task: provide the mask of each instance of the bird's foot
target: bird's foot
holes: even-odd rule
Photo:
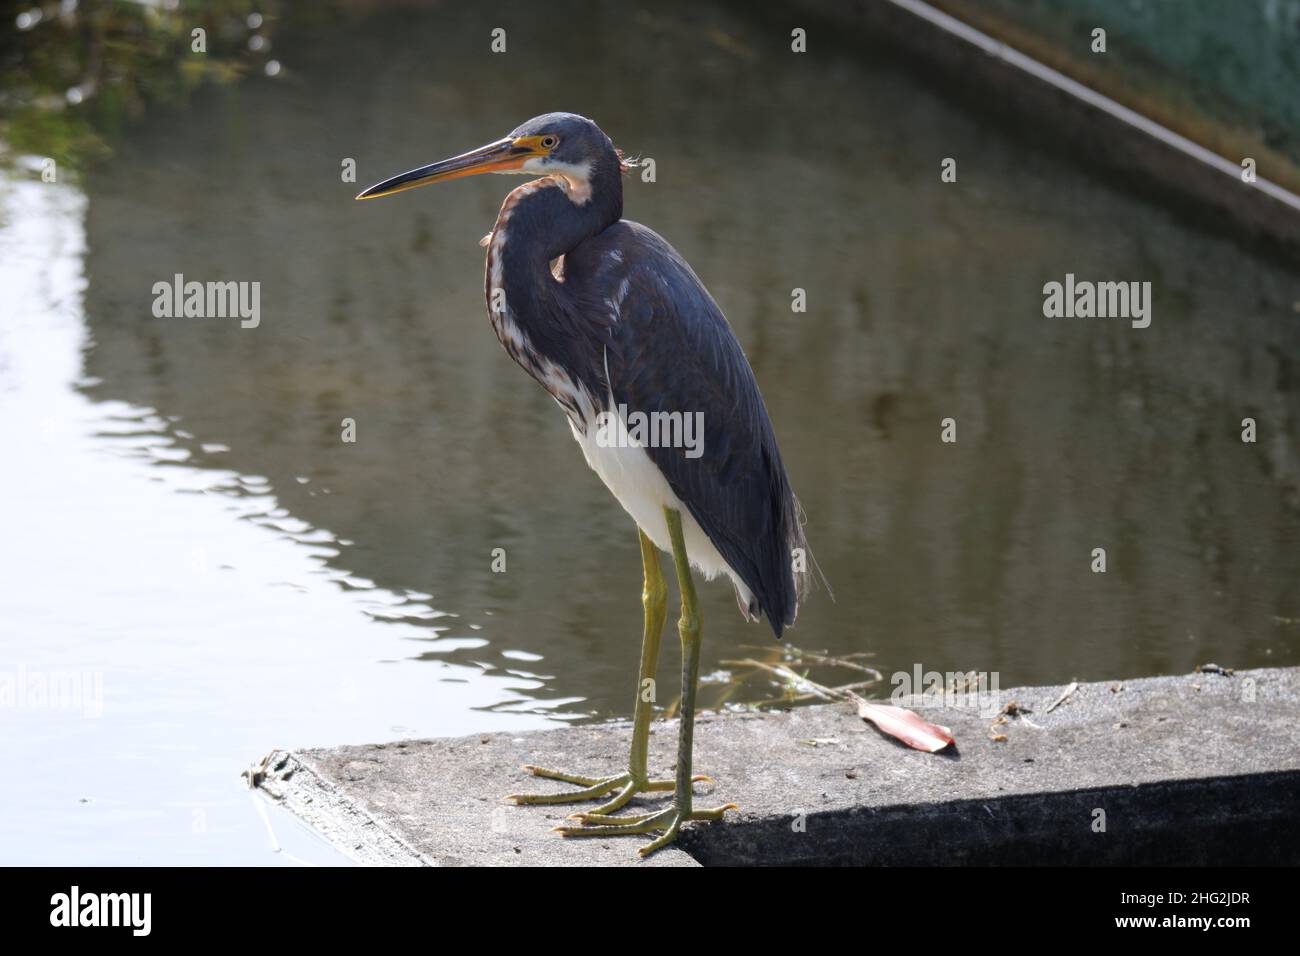
[[[663,830],[661,834],[639,849],[639,853],[643,858],[675,840],[683,823],[690,821],[713,821],[722,819],[726,811],[739,808],[733,802],[714,809],[680,810],[675,803],[664,809],[643,815],[613,816],[598,812],[573,814],[570,818],[580,822],[577,826],[558,827],[554,830],[566,837],[592,836],[600,837],[647,834]]]
[[[638,793],[674,791],[674,780],[654,780],[628,771],[605,777],[592,777],[528,765],[523,768],[538,777],[557,780],[575,785],[581,789],[555,793],[535,794],[526,793],[509,795],[505,799],[520,805],[549,805],[578,802],[599,798],[616,791],[611,799],[594,809],[592,813],[598,815],[609,815],[622,808]],[[691,782],[713,782],[706,775],[694,775]]]

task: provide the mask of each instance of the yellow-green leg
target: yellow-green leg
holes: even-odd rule
[[[672,805],[662,810],[637,816],[610,816],[600,810],[578,816],[583,825],[557,828],[564,836],[613,836],[663,832],[639,851],[643,857],[675,840],[683,822],[690,820],[717,820],[737,805],[729,804],[715,809],[695,810],[692,804],[692,782],[700,778],[692,776],[693,725],[701,639],[701,622],[695,590],[683,538],[680,513],[665,507],[665,511],[682,600],[682,611],[678,626],[682,649],[682,694],[676,776]],[[643,555],[648,542],[642,532]]]
[[[671,791],[676,785],[675,780],[650,780],[647,767],[649,729],[652,717],[656,673],[667,602],[667,588],[656,548],[644,533],[640,532],[644,577],[642,597],[644,612],[644,630],[634,715],[633,735],[628,771],[600,778],[528,765],[523,768],[537,776],[574,784],[582,789],[550,794],[515,794],[505,798],[519,804],[560,804],[598,798],[617,790],[613,798],[596,808],[593,813],[600,815],[612,813],[626,805],[638,792]],[[696,776],[693,780],[708,780],[707,776]]]

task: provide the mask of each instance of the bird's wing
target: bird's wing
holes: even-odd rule
[[[607,380],[614,403],[626,405],[628,412],[702,414],[702,454],[689,458],[686,448],[650,447],[646,451],[725,560],[753,592],[779,637],[782,627],[793,622],[797,599],[789,549],[802,539],[793,498],[764,403],[744,352],[716,303],[684,260],[654,232],[639,226],[632,247],[625,249],[614,297],[615,321],[609,326],[605,360]]]

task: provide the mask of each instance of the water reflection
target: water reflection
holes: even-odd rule
[[[104,381],[95,391],[179,413],[193,433],[232,450],[194,463],[270,475],[290,513],[354,542],[336,563],[396,591],[425,591],[458,613],[448,637],[477,625],[490,646],[450,655],[500,673],[508,648],[544,655],[549,679],[537,702],[584,701],[579,710],[621,714],[636,657],[638,569],[632,527],[583,463],[554,407],[502,355],[483,318],[480,237],[510,182],[493,176],[358,207],[337,169],[350,156],[364,182],[490,138],[525,116],[561,105],[597,116],[627,149],[657,158],[658,183],[628,182],[627,214],[659,228],[686,254],[727,311],[755,366],[810,520],[809,536],[841,599],[810,602],[792,638],[808,646],[875,651],[887,671],[921,660],[934,668],[1000,670],[1004,684],[1185,670],[1207,657],[1262,664],[1295,637],[1274,619],[1296,616],[1297,494],[1297,279],[1110,187],[928,91],[886,59],[846,49],[770,83],[778,48],[756,25],[706,10],[707,30],[677,14],[596,22],[598,44],[572,34],[547,12],[520,13],[516,51],[482,65],[472,16],[450,29],[439,11],[369,17],[363,43],[286,23],[278,48],[297,81],[250,83],[147,125],[90,185],[92,372]],[[148,321],[141,291],[171,274],[263,280],[261,328],[242,332],[232,320]],[[1151,279],[1157,290],[1153,328],[1043,319],[1040,287],[1066,275]],[[737,620],[725,587],[708,588],[711,666],[739,642],[763,640]],[[629,110],[625,86],[589,82],[615,70],[642,78],[647,93]],[[1254,414],[1269,437],[1252,447],[1237,440],[1238,422]],[[959,186],[942,185],[935,169],[946,155],[962,157]],[[937,442],[940,418],[959,420],[957,445]],[[1093,547],[1108,548],[1109,574],[1088,572]],[[810,312],[790,314],[791,288],[808,289]],[[340,442],[342,418],[356,419],[358,442]],[[491,550],[507,551],[508,573],[491,573]]]
[[[275,479],[211,464],[228,453],[201,446],[182,417],[121,400],[91,401],[77,389],[101,387],[80,375],[87,339],[82,311],[85,200],[71,187],[5,182],[0,242],[0,283],[6,291],[6,318],[0,333],[0,445],[21,451],[0,474],[8,546],[0,562],[0,761],[25,770],[21,787],[8,788],[0,829],[4,862],[339,862],[341,858],[285,817],[267,818],[238,786],[238,770],[279,742],[300,746],[429,734],[466,733],[480,726],[474,711],[512,701],[543,686],[524,664],[495,676],[445,657],[486,645],[420,592],[387,589],[337,566],[342,541],[284,508]],[[499,717],[502,727],[536,727],[538,717]],[[392,667],[416,654],[433,668]],[[285,852],[268,854],[268,824]]]

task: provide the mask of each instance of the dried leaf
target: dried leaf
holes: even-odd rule
[[[914,712],[897,706],[874,704],[854,695],[859,716],[872,723],[882,732],[894,737],[912,748],[933,753],[943,749],[955,742],[948,728],[927,722]]]

